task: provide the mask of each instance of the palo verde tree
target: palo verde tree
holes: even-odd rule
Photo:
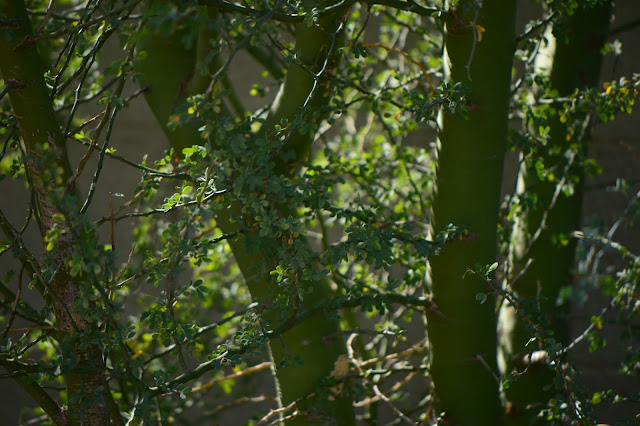
[[[634,183],[618,182],[617,189],[631,200],[607,230],[580,227],[578,195],[584,172],[596,169],[586,155],[586,141],[595,121],[610,121],[619,112],[631,112],[639,87],[637,75],[607,82],[603,88],[597,81],[599,62],[608,45],[604,39],[611,2],[604,1],[545,2],[543,12],[525,28],[516,28],[516,1],[466,0],[447,2],[388,0],[343,1],[111,0],[0,0],[0,183],[24,188],[26,207],[3,202],[0,210],[2,274],[0,278],[0,378],[13,381],[28,393],[37,407],[23,410],[23,420],[57,425],[160,424],[429,424],[496,425],[509,421],[550,424],[593,424],[593,407],[619,402],[638,403],[637,395],[582,386],[572,357],[585,339],[593,351],[604,345],[600,332],[611,318],[624,327],[621,372],[638,377],[638,338],[635,326],[640,259],[614,239],[616,230],[638,217],[637,196],[629,195]],[[553,310],[556,296],[579,291],[568,282],[575,246],[591,289],[601,289],[604,308],[577,339],[559,338],[566,328],[565,311]],[[130,114],[146,103],[165,139],[135,142],[162,146],[163,155],[134,158],[124,154],[131,141],[121,138],[123,114]],[[504,157],[509,148],[522,154],[518,190],[502,199]],[[111,192],[108,164],[135,171],[138,177],[122,195]],[[534,66],[547,41],[547,27],[559,39],[550,77]],[[527,353],[543,372],[542,391],[521,396],[535,370],[526,361]],[[579,41],[592,30],[603,34],[588,54]],[[498,315],[514,326],[499,335]],[[255,70],[255,78],[237,77],[241,68]],[[586,56],[585,62],[569,60],[567,51]],[[546,321],[552,309],[562,324]],[[498,369],[498,349],[506,362]]]
[[[261,154],[272,158],[273,164],[260,164],[253,159],[246,165],[244,152],[239,159],[228,155],[229,142],[218,126],[229,119],[229,112],[222,103],[218,113],[212,105],[203,106],[218,80],[228,81],[225,77],[225,68],[216,52],[220,50],[219,33],[216,29],[215,11],[203,6],[195,10],[200,21],[197,25],[169,32],[151,27],[155,19],[165,20],[166,8],[176,8],[169,2],[157,2],[150,10],[150,31],[142,34],[138,48],[147,56],[138,64],[144,83],[149,85],[146,98],[156,117],[164,127],[175,153],[192,157],[202,155],[191,146],[203,146],[209,151],[217,150],[234,171],[229,180],[237,179],[237,173],[253,175],[251,168],[264,167],[268,177],[291,176],[299,167],[310,147],[314,133],[310,130],[305,133],[289,130],[284,144],[272,152],[266,151]],[[255,231],[255,227],[270,216],[279,222],[283,218],[296,218],[296,205],[285,199],[255,210],[251,203],[262,203],[266,194],[260,194],[257,199],[246,198],[256,183],[248,182],[246,187],[232,191],[234,200],[214,215],[217,226],[226,234],[238,234],[229,244],[253,299],[272,304],[265,312],[265,320],[276,323],[283,314],[276,306],[298,304],[301,300],[310,307],[330,298],[331,292],[324,274],[301,269],[309,261],[301,258],[294,275],[297,289],[291,294],[282,291],[281,281],[272,278],[270,274],[287,250],[249,247],[253,238],[258,245],[267,238],[265,233]],[[283,133],[275,128],[275,124],[296,127],[295,121],[306,108],[318,114],[329,98],[330,86],[320,79],[324,73],[335,69],[336,51],[340,46],[342,14],[330,14],[316,23],[323,29],[302,23],[296,24],[294,48],[299,52],[298,62],[289,69],[271,108],[254,140],[237,140],[239,152],[261,150],[265,143]],[[339,336],[338,318],[328,318],[322,313],[316,313],[285,332],[279,340],[270,345],[282,404],[288,405],[314,391],[318,381],[330,376],[346,356],[344,342]],[[353,410],[350,398],[345,395],[330,402],[331,417],[340,419],[339,423],[352,424]],[[183,126],[175,131],[169,117],[183,118],[174,114],[175,96],[180,96],[178,103],[191,103],[184,119],[198,121],[209,128],[201,133],[195,125]],[[287,238],[287,245],[309,251],[305,239],[290,233],[288,222],[280,222],[281,236]],[[193,37],[192,49],[186,51],[183,37]],[[236,107],[240,119],[245,116],[244,109]],[[222,181],[218,180],[215,185],[218,191],[223,190]],[[296,368],[284,368],[292,362],[301,364]],[[172,63],[181,63],[181,67],[172,67]],[[256,264],[256,256],[262,256],[262,260]],[[168,86],[176,90],[164,90]],[[296,361],[290,358],[296,353]]]
[[[585,170],[593,172],[593,166],[586,157],[586,149],[597,114],[590,103],[579,100],[575,105],[567,106],[566,100],[557,99],[555,103],[546,103],[526,108],[525,121],[541,145],[532,144],[523,153],[516,197],[513,207],[521,210],[515,214],[506,284],[537,311],[538,318],[548,320],[549,343],[558,342],[564,345],[568,344],[568,297],[572,288],[571,276],[574,269],[574,256],[577,240],[570,235],[580,228]],[[612,8],[609,2],[595,5],[584,4],[561,18],[543,25],[548,29],[539,29],[547,44],[541,47],[542,56],[530,64],[536,66],[540,97],[565,97],[573,95],[576,90],[593,89],[598,86],[601,64]],[[536,351],[544,347],[540,344],[528,344],[531,337],[524,322],[514,311],[514,307],[507,303],[502,306],[504,369],[522,376],[506,391],[512,406],[514,423],[529,424],[529,416],[522,413],[526,408],[547,400],[553,395],[552,371],[547,368],[548,358],[534,355]],[[551,63],[544,58],[552,57]]]
[[[446,114],[441,117],[436,164],[436,184],[433,200],[432,233],[448,232],[451,225],[463,226],[468,231],[445,246],[440,254],[430,261],[430,289],[437,311],[427,310],[427,322],[432,361],[431,370],[435,389],[441,404],[441,410],[459,424],[498,424],[502,415],[498,382],[495,378],[496,365],[496,323],[495,298],[483,297],[479,301],[476,295],[485,295],[486,285],[483,279],[467,270],[477,264],[492,265],[496,260],[498,214],[500,203],[500,187],[506,148],[512,57],[515,51],[515,1],[459,2],[446,22],[444,76],[446,80],[464,84],[469,91],[463,115]]]

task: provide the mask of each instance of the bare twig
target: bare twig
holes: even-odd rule
[[[210,388],[221,382],[234,379],[261,371],[268,368],[272,366],[272,362],[265,362],[249,367],[245,369],[213,380],[205,384],[193,388],[191,392],[196,392],[205,390]]]
[[[205,413],[205,416],[211,416],[229,408],[243,404],[251,402],[262,402],[277,401],[277,398],[268,396],[248,397],[245,396],[229,402],[222,404],[218,406],[212,410]]]
[[[406,377],[401,380],[397,382],[390,388],[385,392],[388,394],[395,392],[399,390],[411,380],[418,373],[415,371],[411,371]],[[374,396],[355,403],[354,404],[355,407],[361,407],[369,405],[380,400],[381,398],[377,396]]]
[[[384,363],[385,362],[392,360],[411,357],[411,356],[426,353],[426,348],[423,340],[415,345],[403,351],[395,353],[390,354],[383,357],[379,357],[370,359],[364,361],[359,364],[361,368],[367,368],[371,366],[380,362]]]
[[[408,417],[391,402],[386,395],[381,392],[376,384],[372,382],[371,385],[374,392],[376,396],[387,404],[391,408],[393,412],[406,422],[407,424],[414,425],[417,423]],[[361,365],[355,357],[355,351],[353,350],[352,343],[356,336],[356,334],[351,334],[347,340],[347,353],[350,361],[364,377],[364,372]]]
[[[316,395],[314,392],[296,400],[284,407],[279,408],[270,410],[270,412],[261,418],[254,426],[259,426],[264,425],[274,417],[278,416],[294,409],[296,405],[305,400]],[[278,418],[275,423],[272,422],[268,425],[281,423],[283,420],[282,418]],[[298,413],[297,409],[294,413]]]
[[[478,42],[478,33],[479,29],[477,23],[480,14],[480,10],[482,6],[482,0],[480,0],[476,5],[475,13],[472,25],[473,41],[471,48],[471,52],[470,52],[468,61],[464,68],[466,69],[469,81],[472,81],[470,70],[471,65],[475,54],[475,50]]]

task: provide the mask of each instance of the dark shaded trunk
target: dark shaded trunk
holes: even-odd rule
[[[445,412],[447,420],[463,425],[499,425],[502,415],[496,360],[496,329],[495,298],[489,295],[482,304],[476,297],[479,293],[491,293],[486,282],[473,273],[466,273],[477,265],[492,265],[496,259],[497,243],[496,236],[504,155],[506,146],[512,60],[515,47],[515,1],[485,0],[478,10],[476,1],[460,1],[447,20],[445,67],[447,82],[463,82],[471,90],[468,96],[468,120],[455,115],[441,115],[438,147],[436,190],[433,201],[433,236],[443,231],[449,223],[466,227],[468,234],[461,239],[445,244],[441,254],[431,259],[429,277],[434,304],[442,315],[427,311],[427,324],[432,361],[430,369],[437,399],[437,412]]]

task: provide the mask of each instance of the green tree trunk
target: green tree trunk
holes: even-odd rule
[[[506,146],[512,60],[515,46],[514,28],[516,1],[484,0],[478,10],[478,1],[460,1],[446,23],[446,79],[450,82],[462,82],[471,89],[468,99],[468,119],[446,114],[441,117],[437,159],[437,181],[433,204],[432,232],[435,236],[451,223],[465,226],[469,233],[463,238],[445,245],[441,253],[430,261],[430,287],[437,310],[427,311],[427,324],[431,356],[431,372],[437,399],[437,412],[446,412],[446,418],[460,425],[500,425],[502,415],[496,361],[496,328],[495,299],[490,296],[481,304],[476,298],[477,293],[489,293],[486,283],[476,275],[466,272],[477,264],[490,265],[496,260],[497,243],[496,236],[504,155]]]
[[[554,206],[548,210],[559,182],[539,179],[534,161],[524,161],[519,172],[517,193],[537,198],[535,207],[519,212],[511,238],[510,269],[515,274],[531,259],[531,263],[511,289],[523,300],[537,298],[532,306],[540,308],[540,319],[546,318],[557,342],[567,344],[568,332],[567,318],[568,304],[557,305],[561,288],[572,285],[571,273],[574,265],[575,240],[569,237],[572,232],[580,229],[583,176],[582,164],[591,130],[584,131],[582,141],[568,137],[567,126],[571,123],[564,123],[556,116],[550,124],[550,137],[544,153],[539,154],[546,169],[555,169],[559,180],[566,168],[572,178],[573,191],[571,197],[560,191]],[[552,67],[550,77],[551,88],[561,97],[570,95],[577,89],[597,86],[599,79],[602,57],[600,51],[605,41],[611,13],[610,1],[597,7],[578,9],[559,30],[564,37],[556,39]],[[532,417],[555,392],[552,386],[553,371],[549,368],[547,359],[538,357],[542,362],[526,363],[526,354],[540,348],[530,345],[525,347],[531,336],[524,322],[506,302],[500,314],[501,340],[501,355],[506,373],[527,371],[508,387],[504,394],[509,403],[509,423],[529,425]],[[539,228],[548,209],[545,225],[535,241],[530,240]],[[568,164],[566,153],[570,150],[574,152],[573,164]],[[573,117],[581,124],[586,116]]]
[[[317,390],[318,383],[331,375],[338,360],[347,355],[337,320],[330,320],[323,314],[315,314],[285,333],[282,338],[271,342],[270,350],[275,366],[290,360],[291,355],[300,357],[302,365],[277,368],[276,375],[281,405],[285,406]],[[172,146],[177,150],[204,143],[194,123],[171,131],[166,126],[172,110],[189,96],[200,92],[202,88],[193,87],[176,97],[192,72],[196,63],[195,52],[184,51],[178,34],[169,39],[156,35],[150,35],[141,41],[140,48],[147,52],[147,58],[139,66],[150,88],[145,96],[156,117],[163,126]],[[301,110],[316,83],[309,73],[294,63],[289,68],[273,107],[260,132],[266,134],[273,131],[275,124],[284,119],[291,123]],[[269,259],[266,253],[258,254],[248,252],[245,235],[228,241],[254,301],[270,303],[283,291],[273,279],[257,266],[277,263],[279,259]],[[300,52],[299,61],[316,74],[322,69],[331,45],[337,41],[329,34],[338,28],[340,17],[330,16],[320,20],[319,24],[325,31],[301,23],[296,26],[296,51]],[[339,424],[350,425],[355,423],[351,399],[346,391],[336,397],[324,400],[310,416],[299,416],[287,421],[287,425],[301,425],[327,421],[327,416]],[[298,163],[306,158],[312,142],[312,136],[295,133],[289,140],[276,162],[275,173],[290,175],[299,167]],[[242,216],[242,205],[236,200],[216,215],[217,225],[226,233],[238,231],[240,226],[232,218]],[[331,297],[329,283],[325,280],[304,284],[314,289],[304,297],[304,304],[309,308]],[[326,103],[329,95],[325,87],[317,87],[307,110],[314,110]],[[281,205],[282,216],[296,216],[295,210]],[[275,328],[279,322],[275,314],[265,316]],[[296,407],[300,410],[311,409],[312,403],[302,402]],[[173,67],[173,63],[180,63],[179,67]]]
[[[75,185],[69,180],[72,175],[65,145],[65,139],[54,113],[50,94],[44,82],[44,67],[35,43],[30,39],[33,35],[30,21],[23,0],[1,0],[0,5],[0,68],[5,86],[10,86],[9,97],[28,157],[27,166],[36,200],[41,234],[43,239],[54,226],[62,227],[64,231],[55,249],[52,261],[59,266],[47,290],[56,315],[57,340],[72,349],[77,365],[62,373],[65,379],[68,404],[66,410],[58,407],[42,388],[33,383],[28,387],[28,391],[52,419],[59,424],[80,424],[105,425],[110,423],[110,406],[111,398],[100,351],[95,345],[83,346],[80,341],[84,334],[90,333],[93,326],[75,311],[74,303],[79,300],[79,286],[89,284],[85,281],[70,275],[66,262],[79,245],[76,237],[77,217],[79,208]],[[62,215],[66,220],[56,222],[55,215]],[[41,266],[32,264],[33,270],[39,271]],[[10,361],[2,363],[11,370]],[[122,424],[116,415],[114,422]]]

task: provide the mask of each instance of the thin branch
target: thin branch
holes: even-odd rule
[[[543,19],[538,21],[534,24],[530,26],[527,26],[526,31],[522,34],[516,37],[516,42],[519,42],[523,40],[528,39],[531,35],[539,30],[543,32],[546,27],[556,15],[557,13],[556,10]]]
[[[132,0],[132,1],[121,6],[113,10],[106,14],[82,23],[79,23],[74,26],[74,30],[78,31],[89,28],[94,25],[100,23],[120,14],[122,12],[128,9],[132,9],[144,0]],[[49,6],[42,24],[37,33],[32,36],[25,39],[22,43],[27,44],[31,44],[41,40],[52,39],[56,39],[69,32],[68,28],[62,29],[56,32],[47,34],[43,34],[44,28],[48,19],[51,15],[51,4],[53,0],[50,0]]]
[[[637,19],[621,25],[610,30],[609,33],[610,36],[615,36],[620,34],[621,33],[632,30],[639,26],[640,26],[640,18],[638,19]]]
[[[259,426],[264,425],[274,417],[279,416],[282,414],[292,410],[300,403],[316,395],[315,393],[311,393],[303,397],[299,398],[286,406],[277,409],[273,409],[259,420],[254,426]],[[275,424],[281,423],[282,419],[277,419]],[[269,423],[270,425],[274,423]]]
[[[26,266],[27,265],[23,264],[18,275],[18,286],[14,302],[13,302],[11,311],[10,316],[5,329],[2,335],[2,339],[5,339],[7,335],[10,330],[16,315],[16,311],[19,303],[22,292],[22,277]]]
[[[409,418],[391,402],[387,396],[382,393],[376,384],[372,382],[371,385],[374,392],[377,397],[386,403],[399,418],[403,419],[406,423],[411,425],[415,425],[415,422]],[[352,346],[353,341],[357,334],[352,334],[347,340],[346,344],[347,348],[347,353],[350,361],[364,377],[364,372],[362,369],[362,367],[355,357],[355,353]]]
[[[207,383],[193,388],[191,392],[196,392],[205,390],[210,388],[224,381],[231,380],[248,375],[270,368],[274,364],[271,362],[262,362],[262,363],[252,366],[240,371],[221,377],[215,379]]]
[[[277,401],[277,398],[268,396],[248,397],[244,396],[232,401],[222,404],[218,406],[212,410],[203,414],[206,416],[212,416],[224,410],[240,405],[251,402],[264,402]]]
[[[405,378],[397,382],[390,388],[385,391],[386,394],[390,394],[399,390],[405,385],[412,379],[417,375],[417,371],[410,371]],[[363,407],[371,404],[382,399],[376,395],[376,396],[364,399],[364,400],[354,403],[354,407]]]
[[[259,304],[255,302],[250,304],[244,309],[242,311],[236,312],[229,316],[217,322],[204,327],[203,327],[194,334],[194,339],[195,339],[207,332],[213,330],[238,317],[243,316],[248,312],[252,310],[257,308]],[[160,358],[172,352],[178,345],[175,344],[170,346],[165,350],[161,352],[150,357],[143,363],[146,365],[158,358]]]
[[[390,354],[383,357],[378,357],[366,360],[360,363],[361,368],[367,368],[375,364],[380,363],[385,363],[389,361],[404,358],[408,358],[415,355],[425,354],[427,350],[423,340],[412,347],[400,352]]]
[[[476,48],[478,41],[478,33],[479,29],[477,23],[480,13],[480,9],[482,6],[482,0],[480,0],[480,3],[476,5],[476,9],[473,21],[472,23],[473,41],[471,48],[471,50],[467,64],[463,67],[467,70],[467,77],[469,81],[472,81],[470,70],[471,66],[475,53]]]
[[[182,207],[194,207],[199,205],[198,200],[194,200],[186,203],[177,203],[167,209],[155,209],[144,212],[137,212],[120,215],[114,218],[115,222],[117,222],[123,219],[135,217],[147,217],[156,214],[164,214]],[[225,189],[226,190],[214,191],[206,195],[202,201],[205,202],[212,198],[226,194],[229,191]],[[95,222],[95,223],[99,225],[105,222],[111,222],[111,217],[103,217]],[[236,233],[230,233],[224,238],[230,238],[238,234]]]
[[[66,183],[67,190],[72,187],[76,179],[80,176],[96,145],[102,131],[107,124],[107,133],[104,143],[102,147],[97,169],[88,194],[87,199],[80,212],[84,213],[91,200],[96,183],[99,176],[107,145],[110,139],[113,123],[119,108],[118,104],[114,105],[113,99],[120,96],[124,88],[126,81],[127,73],[122,72],[117,87],[113,96],[109,98],[102,121],[100,122],[95,131],[89,148],[80,161],[76,170]],[[126,63],[133,60],[135,48],[135,42],[129,46],[128,56],[127,54]],[[75,108],[74,106],[65,130],[65,135],[69,132],[69,128],[71,123],[71,118],[74,114]],[[77,89],[75,103],[77,103],[79,92],[79,88]]]
[[[16,305],[17,307],[16,314],[22,318],[23,318],[34,323],[41,321],[38,311],[34,308],[28,303],[23,299],[20,304]],[[6,301],[11,300],[16,300],[19,298],[17,296],[5,283],[0,280],[0,293],[4,295]],[[13,332],[15,329],[12,329]]]
[[[105,152],[105,155],[113,159],[121,162],[136,169],[149,173],[150,176],[166,178],[171,179],[178,179],[185,180],[193,182],[194,180],[192,176],[187,173],[173,173],[163,172],[158,170],[143,166],[109,150]],[[78,143],[82,144],[86,146],[90,146],[91,142],[89,142],[74,138],[72,140]]]
[[[393,0],[364,0],[360,2],[370,6],[377,5],[385,6],[414,13],[420,16],[433,16],[437,14],[441,19],[449,14],[440,8],[432,8],[421,6],[413,1]],[[244,6],[224,0],[200,0],[200,3],[228,11],[250,16],[259,16],[267,11],[263,9],[256,9]],[[355,2],[355,0],[343,0],[333,5],[325,8],[317,14],[319,19],[330,15],[343,13],[351,7]],[[307,15],[296,13],[291,14],[274,11],[271,18],[277,21],[292,23],[303,22]]]

